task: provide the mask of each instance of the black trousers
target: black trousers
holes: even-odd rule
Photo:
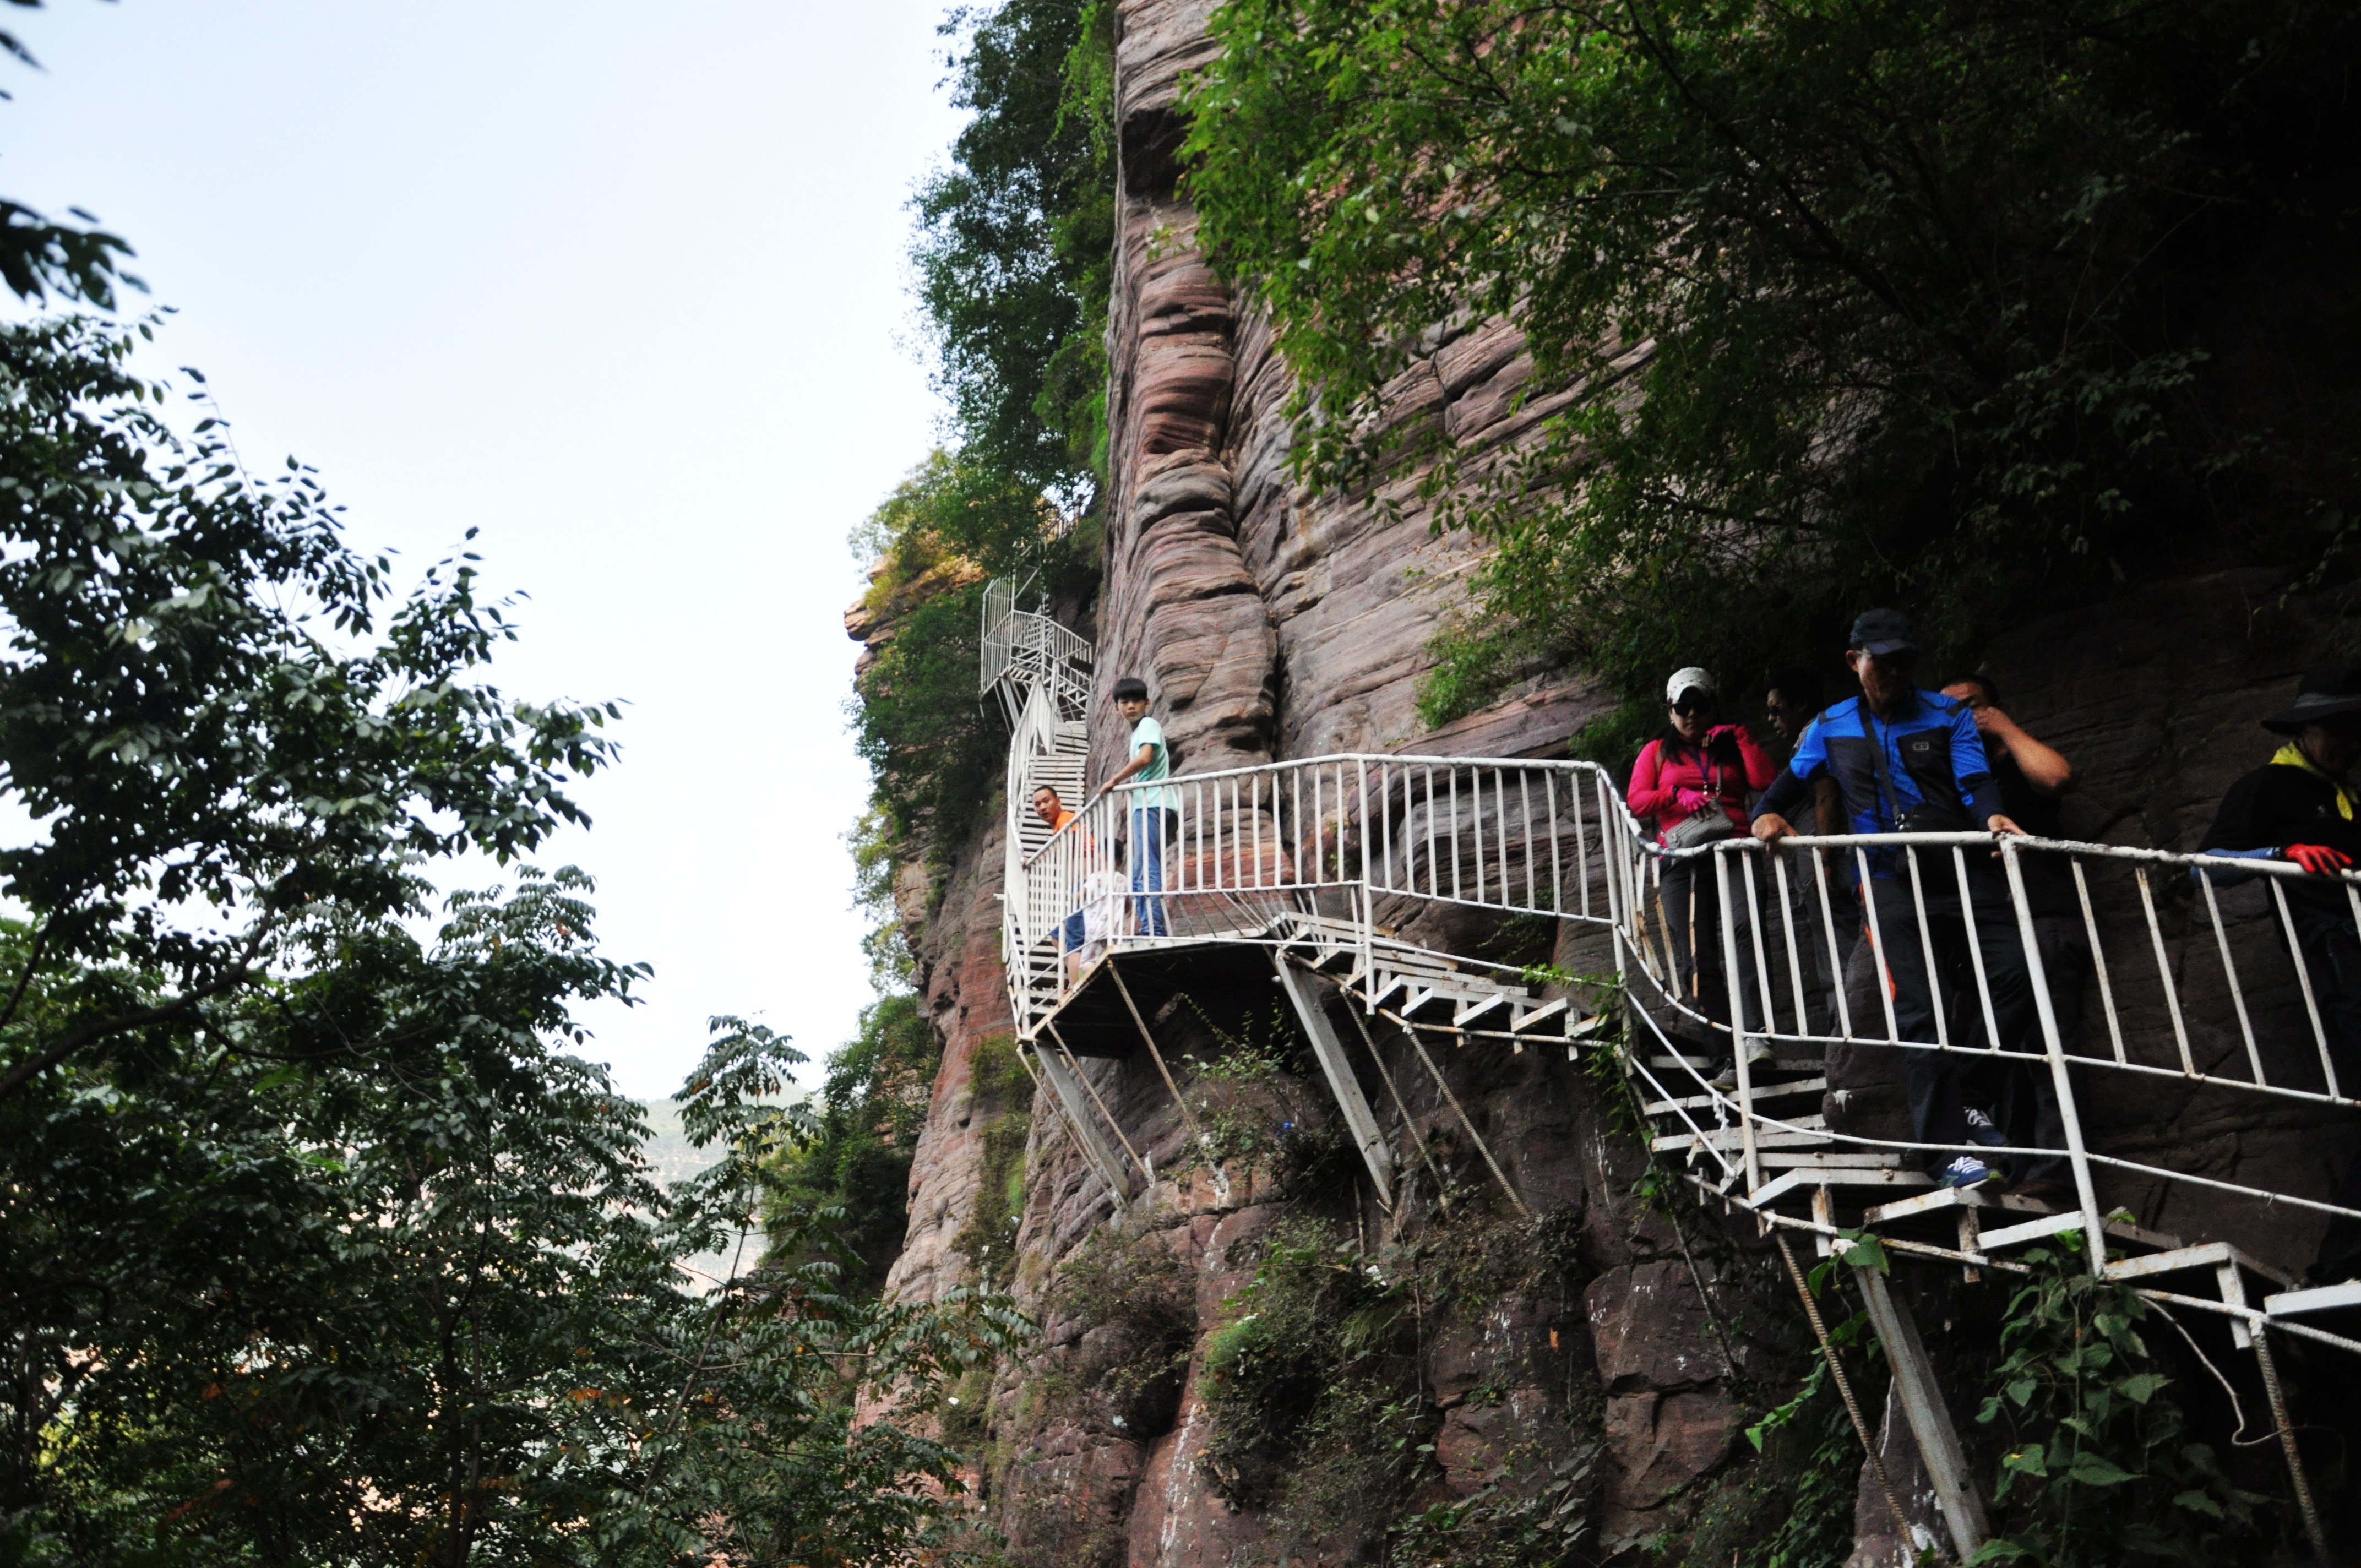
[[[1720,891],[1714,862],[1727,857],[1698,857],[1668,863],[1662,873],[1662,910],[1679,998],[1720,1029],[1700,1030],[1708,1054],[1730,1058],[1730,989],[1725,970]],[[1752,948],[1752,923],[1746,907],[1742,882],[1730,889],[1740,954],[1740,997],[1745,1027],[1758,1027],[1760,1006],[1752,989],[1756,983]]]
[[[1947,870],[1928,870],[1923,924],[1908,876],[1872,878],[1867,887],[1875,914],[1882,981],[1891,996],[1896,1033],[1905,1041],[1935,1041],[1938,1007],[1945,1008],[1947,1026],[1956,1018],[1967,1025],[1950,1030],[1949,1044],[1974,1049],[1990,1045],[1970,944],[1979,948],[2001,1049],[2024,1049],[2037,1028],[2027,970],[2013,909],[1997,878],[1971,873],[1964,897]],[[1916,1142],[1956,1146],[1967,1144],[1966,1079],[1976,1064],[1953,1052],[1905,1048],[1905,1084]],[[1854,1021],[1856,1029],[1873,1036],[1882,1018]],[[1927,1157],[1938,1165],[1949,1157]]]
[[[2291,896],[2290,911],[2342,1092],[2348,1096],[2361,1095],[2361,934],[2357,934],[2348,905]],[[2326,1284],[2361,1277],[2361,1219],[2332,1218],[2310,1274],[2314,1282]],[[2361,1210],[2361,1144],[2336,1153],[2329,1202]]]
[[[2064,1120],[2051,1070],[2046,1063],[2008,1059],[1971,1067],[1965,1086],[1968,1102],[1987,1110],[2007,1146],[2061,1151],[2048,1156],[2007,1156],[2004,1166],[2012,1182],[2071,1183],[2070,1167],[2062,1153],[2066,1144]],[[2079,916],[2037,915],[2034,921],[2037,946],[2062,1048],[2071,1051],[2082,1025],[2084,988],[2092,971],[2086,929]],[[2027,1016],[2024,1049],[2039,1050],[2046,1047],[2037,1012]],[[1959,1036],[1960,1009],[1982,1014],[1973,994],[1967,994],[1955,1005],[1953,1031]]]

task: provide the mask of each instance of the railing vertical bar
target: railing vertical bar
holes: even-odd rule
[[[1462,897],[1462,881],[1460,842],[1461,826],[1459,809],[1459,771],[1455,764],[1447,769],[1450,818],[1448,832],[1453,875],[1451,897],[1455,901]]]
[[[1743,1160],[1749,1193],[1763,1186],[1757,1146],[1743,1007],[1733,1005],[1730,1010],[1731,1041],[1736,1077]],[[1739,955],[1728,869],[1730,854],[1719,847],[1704,859],[1714,870],[1720,912],[1726,992],[1734,999],[1743,993],[1739,982]]]
[[[1468,772],[1470,787],[1474,852],[1473,857],[1476,883],[1476,902],[1480,905],[1486,902],[1484,828],[1481,781],[1483,771],[1479,768],[1470,768]]]
[[[2081,858],[2070,856],[2069,861],[2075,883],[2100,992],[2102,1006],[2108,1025],[2114,1058],[2118,1064],[2127,1063],[2127,1058],[2121,1025],[2113,996],[2111,980]]]
[[[1264,811],[1260,796],[1261,773],[1249,773],[1248,819],[1253,836],[1253,853],[1250,868],[1250,888],[1260,892],[1265,884],[1265,850],[1263,841]],[[1274,779],[1273,812],[1275,817],[1277,803],[1277,784]]]
[[[1509,812],[1503,771],[1496,767],[1494,771],[1494,798],[1498,819],[1495,826],[1495,839],[1498,845],[1498,882],[1500,902],[1504,906],[1512,904],[1511,879],[1509,852],[1510,841]]]
[[[1954,844],[1952,848],[1952,856],[1968,940],[1972,972],[1986,1030],[1987,1048],[1995,1052],[2002,1048],[1982,946],[1981,929],[1970,885],[1963,847]]]
[[[1763,1034],[1775,1033],[1775,1015],[1767,961],[1768,950],[1763,934],[1760,893],[1752,853],[1732,850],[1724,859],[1736,859],[1741,866],[1749,916],[1751,943],[1756,961],[1756,988],[1762,1011]],[[1726,988],[1733,999],[1741,991],[1737,975],[1731,975]]]
[[[1770,852],[1773,875],[1777,886],[1778,901],[1789,970],[1796,1036],[1803,1036],[1811,1033],[1794,915],[1794,900],[1786,854],[1774,846]]]
[[[1555,784],[1562,774],[1554,769],[1545,774],[1546,792],[1552,867],[1553,909],[1563,916],[1567,908],[1563,887],[1560,826],[1557,814]],[[1574,821],[1580,916],[1587,917],[1590,912],[1586,849],[1582,825],[1580,787],[1576,781],[1568,795],[1568,804]]]
[[[2219,909],[2211,872],[2200,867],[2198,876],[2204,892],[2209,914],[2253,1075],[2251,1081],[2258,1086],[2268,1083],[2243,995],[2243,992]]]
[[[1373,896],[1369,884],[1370,858],[1368,841],[1369,822],[1367,761],[1356,758],[1357,800],[1356,824],[1359,853],[1360,898],[1358,910],[1359,965],[1364,979],[1364,1008],[1374,1007],[1374,981],[1371,941],[1373,916]],[[1341,876],[1342,839],[1340,834],[1340,872]]]
[[[2179,1054],[2184,1074],[2194,1079],[2197,1074],[2171,966],[2154,905],[2153,894],[2146,865],[2136,867],[2136,875],[2159,978],[2172,1023]]]
[[[1299,886],[1304,880],[1301,863],[1301,849],[1307,831],[1303,810],[1303,769],[1291,768],[1293,821],[1279,836],[1281,845],[1293,844],[1296,848],[1292,879],[1287,874],[1290,868],[1275,867],[1283,886],[1290,880]],[[1317,777],[1315,773],[1313,821],[1308,831],[1317,836]]]
[[[1929,1007],[1933,1016],[1938,1045],[1947,1048],[1949,1044],[1946,1016],[1948,1011],[1937,973],[1938,967],[1925,898],[1916,844],[1902,847],[1909,867],[1914,905],[1926,968],[1926,978]]]
[[[1530,791],[1530,771],[1520,769],[1520,833],[1523,842],[1523,855],[1526,875],[1526,906],[1530,909],[1537,905],[1536,857],[1532,830],[1532,827]],[[1557,907],[1554,899],[1551,908],[1554,913]],[[1546,773],[1544,779],[1545,787],[1549,784]]]
[[[1857,847],[1855,851],[1860,875],[1859,888],[1869,928],[1873,963],[1878,972],[1875,978],[1889,1031],[1888,1043],[1900,1044],[1894,1001],[1893,968],[1883,933],[1866,850]]]
[[[1815,845],[1812,853],[1818,901],[1823,919],[1823,929],[1830,959],[1831,987],[1840,1024],[1842,1038],[1849,1042],[1855,1038],[1846,985],[1845,962],[1839,949],[1828,879],[1825,850]]]
[[[2290,956],[2294,965],[2307,1014],[2318,1050],[2329,1095],[2342,1098],[2308,968],[2294,925],[2280,877],[2268,877],[2282,929],[2286,932]]]
[[[1422,769],[1426,789],[1426,804],[1425,819],[1429,895],[1440,894],[1439,865],[1435,839],[1435,809],[1433,765],[1429,764]],[[1415,870],[1413,866],[1413,892],[1415,892]]]
[[[1382,846],[1383,884],[1389,893],[1394,890],[1393,844],[1390,812],[1392,769],[1391,762],[1381,762],[1379,766],[1378,806],[1382,829]],[[1408,802],[1406,795],[1405,803],[1407,815]],[[1374,919],[1373,905],[1370,917]]]
[[[2026,894],[2016,845],[2010,837],[1999,839],[2006,876],[2016,912],[2019,933],[2065,1136],[2083,1223],[2088,1266],[2092,1274],[2103,1277],[2106,1266],[2106,1235],[2081,1126],[2072,1083]]]

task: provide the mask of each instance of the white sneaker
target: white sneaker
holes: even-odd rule
[[[1769,1042],[1759,1037],[1748,1037],[1745,1047],[1745,1061],[1750,1067],[1773,1061],[1775,1055],[1774,1050]]]

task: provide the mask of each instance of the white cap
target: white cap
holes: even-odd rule
[[[1686,693],[1693,689],[1701,689],[1708,697],[1718,696],[1718,689],[1712,676],[1703,667],[1690,666],[1676,671],[1668,681],[1665,695],[1667,703],[1676,705]]]

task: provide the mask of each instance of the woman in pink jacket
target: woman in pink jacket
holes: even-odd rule
[[[1750,795],[1770,784],[1777,769],[1742,724],[1719,724],[1718,693],[1711,676],[1699,667],[1677,671],[1668,682],[1669,726],[1643,748],[1635,763],[1627,799],[1635,815],[1655,826],[1659,841],[1670,849],[1743,834]],[[1729,1044],[1730,1007],[1720,929],[1720,897],[1710,855],[1694,855],[1664,862],[1660,910],[1672,955],[1681,1005],[1696,1016],[1686,1020],[1691,1035],[1722,1063],[1718,1081],[1735,1084]],[[1751,929],[1740,883],[1732,892],[1740,935],[1741,1017],[1749,1029],[1758,1026]],[[1750,1038],[1749,1062],[1773,1055],[1766,1044]]]

